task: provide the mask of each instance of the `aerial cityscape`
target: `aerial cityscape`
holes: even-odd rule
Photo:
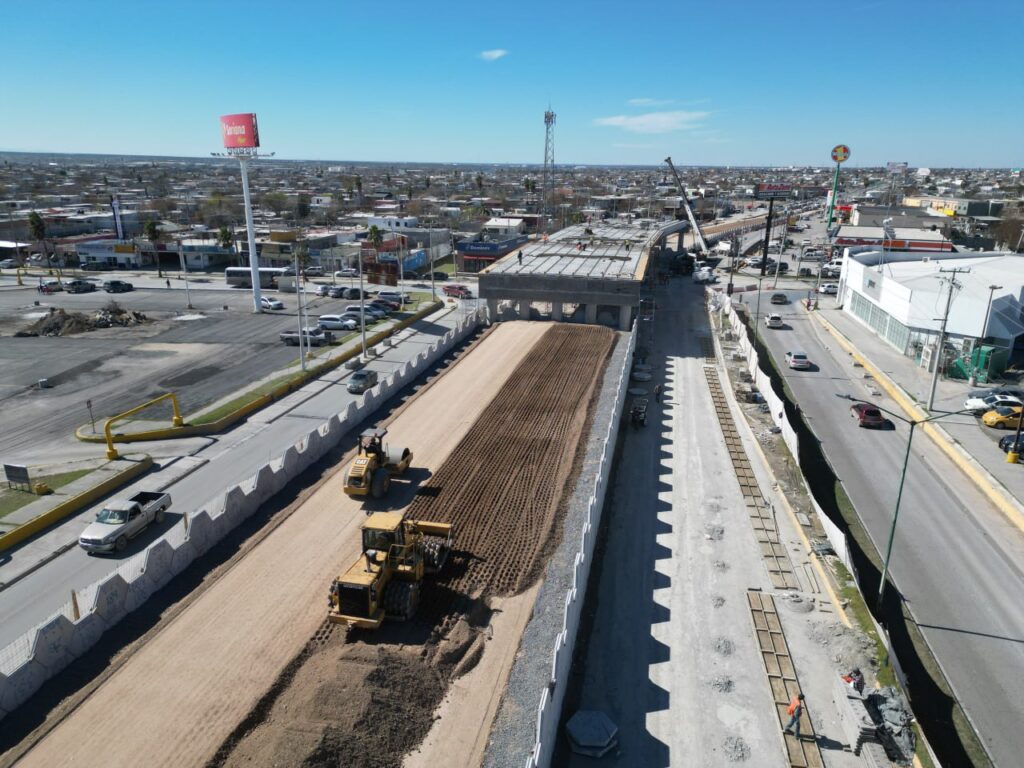
[[[892,3],[689,6],[665,3],[478,6],[303,4],[97,3],[72,9],[47,1],[7,9],[10,72],[0,98],[0,392],[0,766],[528,766],[757,766],[847,768],[1020,765],[1024,615],[1024,162],[1018,139],[1024,113],[1019,4]]]

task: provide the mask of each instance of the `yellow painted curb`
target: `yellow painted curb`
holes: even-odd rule
[[[339,366],[361,354],[361,348],[356,347],[328,360],[319,363],[308,368],[304,375],[298,376],[292,381],[275,388],[270,394],[262,396],[213,422],[199,425],[185,425],[181,427],[169,427],[127,434],[121,433],[113,435],[113,443],[127,443],[151,441],[209,435],[221,432],[247,416],[303,386],[311,380]],[[367,338],[367,347],[373,346],[415,322],[446,306],[442,301],[436,301],[392,326]],[[105,437],[101,434],[94,434],[83,425],[75,431],[76,438],[82,442],[105,443]]]
[[[953,443],[947,435],[932,424],[924,424],[920,427],[929,437],[1000,511],[1011,523],[1024,533],[1024,513],[1019,502],[1006,491],[994,484],[994,479],[983,468],[979,470],[976,459],[966,454],[963,448]],[[845,351],[870,374],[890,398],[894,400],[909,417],[916,420],[926,418],[928,414],[911,400],[901,388],[859,352],[848,339],[818,313],[812,314],[827,332],[831,334]]]
[[[152,458],[145,453],[142,459],[114,476],[85,491],[62,502],[51,510],[27,522],[0,536],[0,551],[7,550],[38,532],[76,513],[85,507],[148,470],[153,464]]]
[[[752,431],[744,416],[743,421],[747,432],[761,459],[763,466],[776,483],[776,493],[786,510],[788,515],[802,542],[808,555],[838,614],[843,624],[848,627],[853,627],[853,625],[820,562],[819,557],[815,554],[799,520],[787,497],[782,491],[766,456],[756,437],[752,435]],[[718,339],[713,336],[718,360],[727,379],[731,382]],[[735,398],[730,396],[730,403],[734,402]],[[733,392],[731,386],[728,391]]]

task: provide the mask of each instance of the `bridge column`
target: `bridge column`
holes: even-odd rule
[[[553,302],[551,316],[553,321],[561,322],[563,318],[563,306],[561,302]]]
[[[591,303],[585,304],[585,322],[588,324],[596,324],[597,320],[597,312],[598,308],[597,304]]]
[[[623,331],[628,331],[630,326],[631,311],[631,307],[627,305],[624,305],[619,307],[619,329]]]

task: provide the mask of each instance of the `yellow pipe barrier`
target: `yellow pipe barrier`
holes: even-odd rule
[[[172,403],[173,411],[172,427],[183,427],[183,422],[175,393],[167,393],[132,409],[116,415],[107,419],[104,425],[104,433],[107,446],[106,457],[111,460],[116,459],[120,456],[113,444],[113,439],[111,428],[114,423],[128,417],[165,400],[170,399]]]
[[[74,436],[83,442],[107,442],[107,457],[118,457],[112,442],[130,443],[215,434],[221,432],[240,420],[304,385],[310,380],[362,354],[361,345],[346,352],[309,368],[304,376],[297,377],[294,381],[281,385],[268,395],[264,395],[213,422],[200,425],[188,425],[181,422],[175,398],[174,403],[176,420],[173,427],[123,434],[112,435],[107,428],[112,421],[131,415],[165,397],[174,397],[169,394],[112,418],[105,424],[104,437],[95,436],[79,427]],[[367,346],[374,346],[390,336],[443,307],[443,302],[437,301],[391,327],[368,337]]]
[[[142,459],[118,474],[77,495],[62,502],[49,511],[11,530],[0,536],[0,552],[10,548],[41,531],[75,513],[148,470],[153,464],[152,458],[147,453]]]

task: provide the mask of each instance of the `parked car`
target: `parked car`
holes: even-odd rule
[[[980,398],[976,397],[969,397],[964,401],[963,409],[974,412],[975,416],[981,416],[985,413],[1001,406],[1021,406],[1023,402],[1019,399],[1008,395],[1000,395],[996,394]]]
[[[318,285],[316,290],[315,295],[319,297],[329,297],[330,293],[331,286],[324,284]]]
[[[789,368],[803,370],[810,368],[810,362],[806,354],[801,351],[789,351],[784,355]]]
[[[83,271],[90,271],[94,272],[103,271],[109,271],[111,268],[106,262],[90,261],[81,264],[80,269]]]
[[[385,313],[386,315],[399,308],[394,305],[381,299],[375,299],[368,302],[368,305]]]
[[[780,273],[784,273],[788,272],[790,267],[788,262],[780,262],[777,266],[777,271]]]
[[[819,286],[818,291],[819,293],[829,295],[838,295],[838,285],[833,283],[826,283]]]
[[[1007,435],[1001,438],[1000,439],[998,444],[1000,449],[1004,452],[1008,452],[1012,451],[1019,454],[1024,453],[1024,435],[1022,435],[1018,443],[1015,433],[1014,435]]]
[[[12,269],[18,266],[18,262],[14,259],[5,259],[0,262],[0,269]]]
[[[378,376],[375,371],[368,369],[361,369],[352,374],[347,385],[347,391],[352,394],[360,394],[365,392],[374,386],[378,383]]]
[[[783,305],[788,304],[788,297],[783,293],[776,293],[771,295],[770,303],[774,305]]]
[[[125,281],[117,280],[111,280],[103,282],[103,288],[106,293],[116,293],[129,292],[134,290],[133,284]]]
[[[347,299],[349,300],[358,299],[362,296],[364,298],[369,298],[370,293],[367,291],[352,287],[354,288],[347,288],[343,289],[341,298]]]
[[[378,292],[378,298],[397,302],[401,304],[411,303],[412,299],[408,294],[398,291],[383,290]]]
[[[78,279],[74,279],[64,283],[64,290],[69,293],[86,293],[96,291],[96,286],[94,283],[84,280]]]
[[[996,429],[1017,428],[1021,418],[1022,406],[999,406],[983,414],[982,420],[985,425]]]
[[[263,309],[276,310],[284,310],[284,303],[278,299],[266,296],[261,296],[260,299],[261,306]]]
[[[318,266],[308,266],[303,270],[303,274],[308,277],[321,277],[324,275],[324,271],[322,267]]]
[[[784,328],[784,323],[780,314],[772,313],[765,316],[765,323],[768,328]]]
[[[351,267],[346,267],[348,268],[343,268],[334,272],[334,278],[347,278],[354,277],[358,276],[358,269]]]
[[[359,326],[358,322],[355,318],[343,317],[340,315],[321,315],[318,319],[318,324],[320,328],[328,330],[348,330],[346,331],[356,330]]]
[[[128,541],[138,535],[151,523],[162,523],[166,510],[171,506],[171,497],[168,493],[144,492],[135,493],[130,499],[110,500],[98,514],[94,522],[87,526],[79,540],[80,547],[90,554],[100,552],[123,551],[127,546]]]
[[[303,343],[316,347],[331,343],[335,339],[334,334],[317,326],[315,327],[306,327],[302,329],[302,339]],[[299,344],[300,335],[298,331],[286,331],[279,334],[280,339],[285,345],[298,346]]]
[[[851,416],[858,421],[858,426],[864,428],[882,428],[888,426],[889,422],[878,408],[865,403],[857,403],[851,406]]]
[[[344,296],[346,289],[340,286],[329,286],[328,288],[327,295],[331,298],[344,298]]]
[[[448,273],[439,271],[433,271],[433,279],[436,281],[446,281],[448,278]],[[428,272],[425,278],[429,280],[431,276]]]
[[[1017,398],[1024,401],[1024,390],[1018,387],[1008,386],[999,386],[985,389],[972,390],[968,394],[968,398],[983,398],[988,396],[997,394],[1006,395]]]
[[[366,301],[362,307],[358,304],[346,306],[344,312],[349,313],[359,314],[361,313],[374,320],[379,320],[386,316],[386,313],[374,307]]]

